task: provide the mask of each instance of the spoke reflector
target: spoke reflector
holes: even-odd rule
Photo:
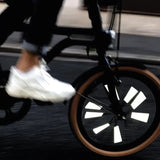
[[[90,102],[84,107],[87,109],[95,110],[99,110],[103,107],[98,105],[97,105],[91,102]]]
[[[120,98],[116,87],[115,89],[118,101],[119,99],[120,101]]]
[[[119,127],[120,126],[115,126],[114,129],[114,143],[118,143],[122,142],[122,138],[121,133]]]
[[[133,87],[131,87],[125,97],[124,100],[126,103],[130,103],[128,102],[139,92]]]
[[[100,133],[102,131],[110,126],[110,124],[108,123],[105,124],[100,126],[93,129],[93,132],[96,134]]]
[[[85,115],[85,119],[95,118],[100,117],[102,117],[103,113],[101,112],[86,112]]]
[[[131,118],[139,121],[147,123],[149,118],[149,113],[144,113],[136,112],[132,112],[131,114]]]
[[[108,85],[105,85],[106,90],[109,92]]]
[[[136,109],[142,102],[146,100],[146,96],[142,93],[144,92],[139,92],[139,93],[134,100],[131,105],[133,109]]]

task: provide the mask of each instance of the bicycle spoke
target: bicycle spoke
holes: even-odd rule
[[[146,97],[142,91],[140,91],[131,104],[131,106],[134,110],[138,107],[139,107],[141,103],[143,103],[146,99]]]
[[[119,94],[117,89],[115,85],[115,92],[118,100],[120,100]],[[104,87],[108,94],[109,94],[109,89],[108,84],[105,84]]]
[[[103,131],[111,125],[109,123],[105,123],[105,124],[99,126],[95,128],[93,128],[93,132],[96,134],[101,133],[99,132]]]
[[[85,118],[86,119],[95,118],[102,117],[104,113],[102,112],[86,112],[85,115],[84,119]]]
[[[120,100],[120,98],[117,88],[115,86],[115,90],[116,94],[118,100]]]
[[[111,106],[108,106],[102,102],[95,98],[90,96],[85,96],[77,92],[78,96],[79,95],[88,101],[89,101],[85,107],[87,109],[93,109],[93,110],[97,109],[98,110],[99,109],[100,111],[100,109],[104,111],[104,112],[108,112],[109,113],[114,114],[111,109],[108,108]]]
[[[149,119],[149,113],[144,113],[136,112],[132,112],[131,114],[131,118],[135,120],[147,123]]]
[[[114,129],[114,134],[113,132],[114,137],[114,141],[113,139],[114,143],[118,143],[122,142],[122,137],[119,126],[115,126]]]
[[[96,103],[88,102],[86,106],[85,107],[86,109],[97,110],[101,110],[102,108],[102,106],[98,105],[94,104]]]
[[[135,88],[131,86],[129,90],[124,98],[124,101],[127,103],[129,103],[132,99],[138,92]]]

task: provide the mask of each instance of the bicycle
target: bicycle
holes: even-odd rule
[[[47,56],[42,57],[46,60],[47,64],[55,57],[60,54],[62,50],[70,46],[79,45],[87,46],[88,57],[98,61],[98,65],[95,67],[87,71],[79,77],[73,82],[73,85],[76,89],[77,93],[69,102],[69,120],[73,133],[81,144],[87,149],[92,152],[99,155],[113,157],[119,157],[133,154],[143,149],[153,142],[158,136],[160,132],[159,116],[160,112],[159,106],[160,102],[159,95],[160,97],[160,83],[158,78],[154,74],[147,70],[143,64],[118,63],[118,58],[114,59],[105,56],[106,50],[107,50],[111,40],[111,36],[110,32],[99,32],[99,25],[101,29],[101,23],[99,15],[99,11],[97,7],[97,2],[88,6],[90,17],[92,21],[93,29],[87,29],[59,27],[54,28],[53,33],[64,35],[67,33],[68,37],[58,43],[48,52]],[[1,96],[0,107],[1,111],[4,111],[4,115],[1,115],[0,122],[1,125],[7,125],[23,118],[28,112],[31,106],[31,100],[25,99],[17,99],[8,96],[5,91],[5,85],[8,79],[9,71],[5,71],[1,70],[0,87],[0,98]],[[116,1],[114,8],[109,30],[112,29],[113,23],[114,23],[115,13],[120,12],[120,4]],[[98,38],[102,43],[97,45],[97,41],[93,38],[76,38],[72,36],[72,34],[94,36],[98,33]],[[89,56],[89,48],[96,47],[98,56]],[[35,101],[39,105],[45,105],[47,102]],[[95,9],[98,16],[98,21],[95,22]],[[94,10],[90,10],[93,6]]]

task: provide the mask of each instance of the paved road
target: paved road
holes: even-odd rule
[[[160,47],[159,43],[160,41],[160,37],[156,37],[143,35],[125,34],[122,34],[120,40],[120,56],[135,57],[142,58],[155,59],[160,61]],[[2,47],[13,48],[20,48],[21,46],[21,33],[19,32],[14,32],[7,40]],[[53,45],[55,44],[64,38],[64,36],[56,35],[55,35],[52,40],[51,45]],[[82,54],[84,57],[86,54],[83,49],[85,48],[83,47],[78,47],[80,48],[75,48],[77,49],[73,51]],[[68,51],[65,52],[68,53]],[[113,50],[112,52],[114,52]],[[74,55],[75,57],[75,54]]]
[[[99,157],[94,156],[84,149],[75,138],[72,133],[69,126],[68,117],[68,107],[60,103],[53,106],[36,106],[34,103],[31,108],[31,109],[24,119],[15,123],[11,124],[7,126],[0,126],[0,159],[3,160],[49,160],[53,159],[60,160],[58,159],[71,160],[79,159],[88,160],[97,160],[104,159]],[[79,75],[86,70],[96,65],[95,62],[75,60],[76,59],[68,59],[58,58],[50,64],[51,72],[54,76],[60,79],[68,82],[72,82]],[[122,158],[115,158],[121,160],[159,160],[160,154],[160,149],[159,151],[160,143],[160,137],[157,140],[144,150],[138,153],[128,157]],[[0,63],[4,69],[8,69],[11,65],[15,64],[17,58],[13,57],[0,56]],[[152,71],[159,76],[159,67],[155,66],[148,66]],[[104,158],[109,160],[112,158]]]

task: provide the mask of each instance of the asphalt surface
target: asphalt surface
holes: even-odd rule
[[[97,160],[106,159],[111,160],[112,158],[105,157],[100,157],[92,154],[88,151],[77,141],[72,132],[69,125],[68,116],[68,106],[61,103],[50,106],[37,106],[34,102],[31,108],[27,115],[22,120],[6,126],[0,126],[0,159],[3,160],[49,160],[53,159],[60,160],[58,159],[71,160],[80,159],[87,160]],[[50,63],[51,73],[53,76],[61,80],[71,83],[82,73],[88,69],[96,65],[96,62],[86,60],[82,60],[70,58],[58,58]],[[114,158],[121,160],[159,160],[160,154],[159,148],[160,146],[160,139],[158,138],[152,144],[142,151],[128,157],[118,158]],[[14,65],[17,59],[17,57],[0,56],[0,62],[3,69],[9,69],[11,65]],[[148,68],[158,76],[159,76],[159,66],[147,66]]]
[[[137,57],[142,59],[145,58],[152,59],[160,60],[159,55],[160,57],[160,47],[159,43],[160,41],[160,37],[151,36],[143,35],[125,34],[122,33],[120,37],[120,48],[119,55],[120,57],[125,55],[125,57],[129,57],[131,56],[136,58]],[[2,48],[19,49],[21,48],[21,40],[22,40],[21,36],[22,36],[20,32],[14,32],[14,33],[10,35],[6,41],[2,46]],[[81,56],[86,56],[86,52],[84,52],[84,47],[77,47],[76,45],[76,49],[74,46],[74,52],[71,57],[75,57],[76,56],[76,52],[81,54]],[[59,42],[61,40],[65,38],[65,36],[59,35],[54,35],[50,45],[52,46]],[[70,51],[66,51],[66,54],[71,54]],[[114,52],[114,50],[110,51],[109,50],[109,54]],[[116,46],[116,41],[115,43],[115,48]]]

